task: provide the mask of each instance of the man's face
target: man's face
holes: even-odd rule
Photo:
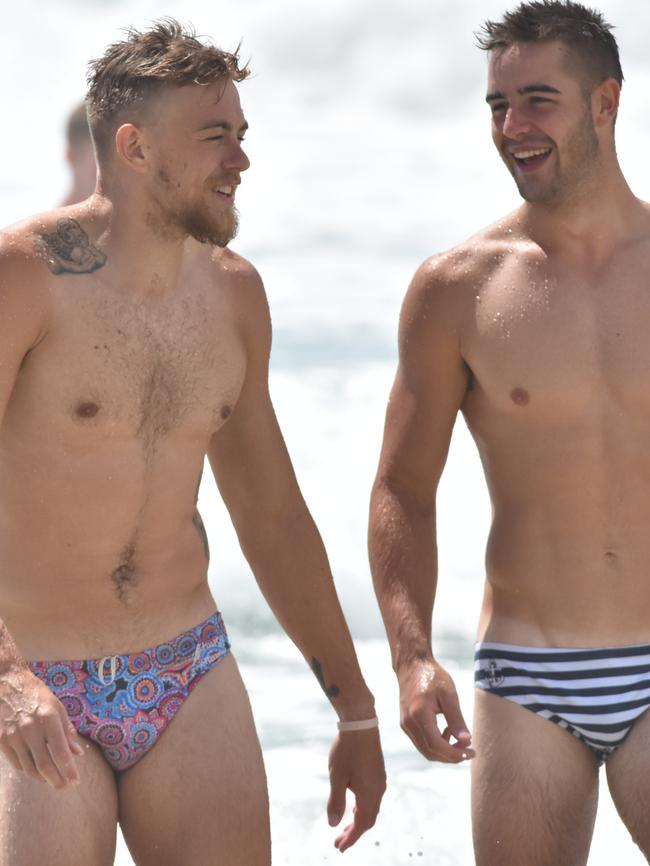
[[[247,126],[240,104],[238,92],[234,83],[229,80],[207,85],[193,85],[169,88],[156,104],[156,117],[151,126],[153,133],[150,137],[152,153],[151,193],[152,199],[151,222],[163,231],[188,235],[201,242],[224,246],[236,235],[238,223],[234,202],[236,188],[250,163],[242,148],[242,142]]]
[[[597,164],[599,145],[592,118],[591,110],[577,73],[571,74],[567,59],[568,48],[562,42],[551,41],[540,43],[516,43],[505,49],[493,51],[490,57],[487,100],[492,112],[492,136],[499,153],[514,178],[520,193],[526,201],[554,206],[572,199],[586,186]]]

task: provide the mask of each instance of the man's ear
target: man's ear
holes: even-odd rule
[[[142,130],[133,123],[123,123],[117,130],[115,134],[115,147],[119,158],[131,168],[139,173],[146,173],[148,166],[148,148],[145,141],[145,136]]]
[[[592,107],[595,126],[603,126],[612,124],[614,121],[618,112],[620,101],[621,85],[613,78],[608,78],[595,88],[592,94]]]

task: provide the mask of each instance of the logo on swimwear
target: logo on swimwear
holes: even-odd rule
[[[488,663],[487,668],[488,670],[487,677],[489,684],[492,688],[497,687],[502,684],[504,680],[504,676],[498,664],[493,660]]]

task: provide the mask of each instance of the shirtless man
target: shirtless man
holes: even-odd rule
[[[650,209],[629,190],[617,161],[613,135],[622,79],[616,44],[602,16],[576,3],[532,2],[486,25],[479,44],[490,53],[487,92],[494,142],[525,201],[519,209],[451,251],[424,262],[408,290],[401,317],[399,366],[388,410],[384,444],[371,507],[370,546],[374,578],[387,629],[400,688],[402,727],[428,759],[455,762],[472,758],[472,805],[476,856],[479,866],[576,866],[587,862],[597,803],[599,766],[605,759],[608,784],[621,817],[647,857],[650,849],[650,707],[650,452],[650,342]],[[431,620],[436,584],[435,495],[458,410],[462,411],[480,453],[494,509],[487,553],[487,580],[478,633],[473,741],[463,720],[453,682],[432,655]],[[445,731],[437,728],[436,715],[445,716]]]
[[[31,219],[2,233],[0,256],[0,740],[0,866],[105,866],[113,862],[117,820],[138,866],[269,866],[270,848],[265,774],[249,703],[207,580],[207,542],[195,498],[206,452],[256,579],[284,628],[301,649],[342,721],[330,755],[329,823],[341,821],[347,787],[356,795],[356,815],[335,843],[343,852],[374,822],[385,783],[373,698],[362,678],[334,589],[323,545],[301,496],[272,408],[266,382],[272,329],[262,284],[253,267],[226,247],[236,232],[235,190],[249,164],[241,145],[246,128],[236,85],[248,75],[236,56],[202,43],[171,20],[142,33],[132,32],[91,66],[88,109],[99,165],[98,189],[86,202]]]

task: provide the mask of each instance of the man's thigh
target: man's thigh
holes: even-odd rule
[[[234,658],[229,655],[199,682],[159,740],[145,757],[119,776],[120,821],[126,842],[137,866],[271,866],[268,799],[265,772],[249,701]]]
[[[598,773],[595,760],[586,746],[560,727],[511,701],[477,689],[475,696],[474,736],[472,741],[478,755],[472,762],[472,809],[474,840],[477,866],[512,866],[519,863],[528,866],[584,866],[587,861],[598,801]]]
[[[80,778],[80,785],[58,791],[45,783],[32,779],[11,767],[5,757],[0,754],[0,866],[33,866],[40,863],[49,866],[112,866],[115,854],[117,819],[117,793],[113,772],[97,748],[83,739],[86,748],[84,756],[77,759]]]
[[[650,862],[650,711],[646,711],[635,723],[630,733],[622,744],[608,759],[606,765],[608,783],[612,798],[621,817],[636,842]]]

